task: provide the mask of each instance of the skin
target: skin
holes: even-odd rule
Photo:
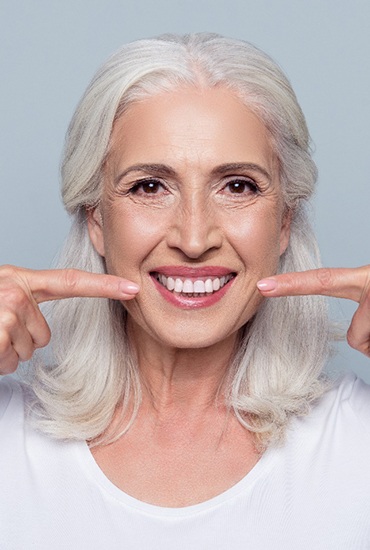
[[[0,363],[2,372],[13,372],[19,360],[29,359],[35,348],[48,344],[50,332],[38,308],[41,301],[79,296],[100,296],[121,300],[129,313],[129,334],[138,351],[144,393],[142,406],[131,430],[114,444],[92,450],[96,461],[111,481],[130,494],[151,503],[166,506],[183,506],[203,501],[227,489],[247,474],[259,458],[252,437],[215,398],[222,387],[239,328],[255,314],[264,295],[269,297],[300,294],[324,294],[357,300],[360,304],[349,333],[350,343],[368,355],[370,346],[370,268],[325,270],[268,277],[275,272],[280,254],[286,249],[289,237],[289,216],[281,200],[277,164],[267,131],[258,119],[235,97],[224,89],[202,90],[190,88],[157,96],[133,105],[117,122],[113,130],[110,153],[106,164],[103,196],[99,208],[89,212],[89,230],[94,247],[106,259],[109,275],[96,275],[75,271],[32,271],[8,266],[0,269]],[[223,299],[209,307],[189,310],[176,307],[162,298],[149,274],[160,265],[195,266],[219,265],[229,268],[236,276]],[[220,174],[220,165],[244,162],[255,167],[228,169]],[[166,165],[166,170],[149,168],[132,170],[133,165],[144,164]],[[151,177],[149,188],[137,182]]]
[[[126,436],[110,446],[93,450],[96,461],[114,483],[130,494],[149,502],[166,506],[183,506],[210,498],[238,482],[259,459],[252,437],[215,398],[223,383],[235,345],[238,331],[256,312],[262,299],[256,285],[259,278],[276,271],[280,255],[287,247],[289,236],[289,217],[282,202],[277,161],[265,126],[234,95],[223,89],[198,89],[190,88],[157,96],[133,105],[115,125],[111,139],[111,151],[105,167],[105,185],[100,207],[89,215],[90,236],[97,250],[105,259],[109,273],[135,281],[141,289],[135,300],[124,304],[129,314],[129,333],[137,351],[144,390],[142,407],[133,427]],[[156,288],[150,274],[161,266],[223,266],[236,275],[224,298],[209,307],[184,309],[166,301]],[[163,460],[166,460],[166,484],[163,480]],[[148,178],[155,190],[149,193]],[[124,468],[119,458],[124,456]]]
[[[261,301],[256,285],[258,280],[276,270],[279,257],[288,244],[289,222],[281,198],[277,164],[264,125],[229,92],[222,89],[199,90],[192,88],[158,96],[136,104],[116,123],[111,140],[111,152],[106,167],[105,185],[100,208],[90,216],[90,235],[97,250],[105,259],[109,272],[139,283],[141,289],[136,299],[126,304],[132,337],[138,344],[140,364],[145,365],[150,357],[148,373],[152,374],[154,358],[162,367],[164,362],[171,363],[176,356],[176,371],[189,370],[189,364],[194,365],[194,349],[207,348],[207,356],[212,346],[226,367],[230,358],[238,329],[254,315]],[[237,275],[225,299],[210,307],[188,310],[171,305],[155,290],[150,273],[158,267],[163,266],[224,266]],[[214,173],[221,165],[241,162],[256,165],[259,169],[230,169],[221,175]],[[158,188],[154,193],[145,192],[146,187],[131,191],[138,182],[152,178]],[[174,175],[149,168],[132,170],[138,165],[165,165]],[[241,194],[232,190],[237,180],[246,188]],[[252,182],[260,185],[259,193],[250,187]]]
[[[46,346],[50,340],[50,330],[37,305],[43,302],[76,297],[100,297],[131,300],[139,290],[137,284],[109,275],[98,275],[73,269],[63,270],[32,270],[6,265],[0,267],[0,374],[8,374],[15,371],[19,362],[29,360],[36,349]]]
[[[353,300],[360,305],[355,313],[347,333],[347,340],[350,346],[370,358],[370,266],[364,266],[354,269],[345,268],[341,269],[330,269],[326,268],[297,273],[288,273],[262,280],[258,284],[261,293],[267,297],[307,295],[323,295]]]

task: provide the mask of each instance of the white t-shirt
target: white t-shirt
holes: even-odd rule
[[[262,550],[370,550],[370,388],[352,375],[347,375],[337,387],[326,394],[308,416],[293,421],[284,447],[269,449],[246,477],[227,491],[201,504],[180,508],[164,508],[141,502],[125,494],[110,482],[96,464],[85,442],[58,442],[32,430],[25,421],[23,391],[19,383],[5,378],[0,386],[0,550],[7,550],[99,550],[220,550],[239,549]]]

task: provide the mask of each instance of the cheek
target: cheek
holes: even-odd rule
[[[134,205],[129,205],[124,208],[112,208],[106,218],[104,225],[104,230],[105,256],[108,272],[121,275],[128,273],[137,268],[146,257],[158,244],[166,233],[165,224],[165,218],[148,212],[138,212]]]
[[[279,261],[281,244],[280,233],[281,235],[280,224],[277,217],[274,213],[257,212],[256,215],[248,216],[248,219],[234,219],[233,227],[229,235],[234,248],[249,269],[259,274],[273,271],[277,266]]]

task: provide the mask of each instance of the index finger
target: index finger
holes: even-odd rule
[[[359,302],[366,288],[370,287],[370,266],[355,268],[323,268],[299,272],[284,273],[260,280],[256,285],[264,296],[276,297],[281,296],[310,295],[324,295],[334,297],[350,299]]]
[[[26,286],[37,303],[54,300],[77,297],[96,297],[116,299],[128,299],[132,298],[137,294],[139,287],[137,284],[117,276],[105,274],[98,274],[70,268],[68,269],[32,271],[24,269],[17,271],[17,274]]]

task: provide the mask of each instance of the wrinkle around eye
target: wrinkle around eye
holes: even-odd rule
[[[248,204],[255,201],[262,196],[261,192],[256,186],[251,183],[245,182],[237,182],[242,184],[240,188],[236,188],[234,191],[230,188],[234,182],[230,182],[225,185],[222,190],[219,191],[218,196],[218,200],[224,203],[241,204]]]
[[[155,178],[143,178],[143,179],[125,183],[121,183],[114,187],[113,191],[116,197],[122,197],[135,197],[134,196],[146,198],[146,197],[150,200],[158,196],[166,195],[170,194],[170,192],[162,181]]]
[[[128,200],[133,203],[138,205],[150,207],[161,208],[170,206],[173,202],[173,195],[165,186],[161,181],[154,178],[145,178],[145,179],[133,182],[124,189],[116,189],[116,198]]]

